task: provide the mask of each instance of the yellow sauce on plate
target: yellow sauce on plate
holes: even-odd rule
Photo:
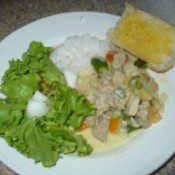
[[[90,144],[91,145],[92,145],[94,153],[95,152],[97,152],[106,150],[111,148],[121,143],[129,137],[127,133],[123,133],[115,134],[108,133],[107,142],[105,143],[102,142],[93,136],[92,131],[92,130],[93,129],[89,128],[84,130],[78,133],[84,136],[83,137],[88,141],[86,142]]]

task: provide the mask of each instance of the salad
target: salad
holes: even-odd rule
[[[49,58],[50,53],[54,50],[50,47],[46,47],[40,42],[32,41],[27,51],[23,54],[22,59],[12,60],[9,62],[10,66],[6,71],[2,79],[1,91],[5,96],[5,98],[0,98],[0,136],[6,140],[9,144],[27,157],[32,158],[37,162],[41,162],[46,167],[50,167],[55,165],[58,159],[62,157],[62,154],[77,153],[80,157],[88,154],[92,151],[92,147],[88,144],[82,136],[76,134],[76,130],[79,129],[86,116],[93,115],[95,114],[95,109],[93,105],[86,100],[85,96],[80,94],[75,90],[67,86],[65,78],[63,74],[52,62]],[[39,117],[31,112],[33,109],[31,102],[32,101],[40,107],[44,105],[47,110]]]

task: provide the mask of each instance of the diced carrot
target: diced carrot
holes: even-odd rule
[[[120,127],[122,122],[122,119],[120,118],[111,118],[109,124],[109,130],[111,133],[115,133],[119,132]]]
[[[87,128],[87,127],[86,123],[82,123],[82,124],[78,130],[78,131],[82,131]]]
[[[106,60],[112,62],[114,58],[115,52],[111,51],[109,51],[106,55]]]
[[[157,109],[154,107],[149,107],[148,110],[149,116],[148,117],[150,122],[152,123],[156,123],[161,120],[161,116],[158,110],[159,109]]]

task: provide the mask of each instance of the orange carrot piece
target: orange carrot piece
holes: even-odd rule
[[[106,60],[112,62],[114,58],[115,52],[111,51],[109,51],[106,55]]]
[[[87,127],[86,123],[82,123],[82,124],[78,130],[78,131],[82,131],[87,128]]]
[[[111,118],[109,124],[109,130],[111,133],[115,133],[119,132],[120,127],[122,122],[122,119],[120,118]]]

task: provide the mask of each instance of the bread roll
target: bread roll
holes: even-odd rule
[[[113,44],[126,50],[142,60],[146,61],[149,68],[157,72],[164,72],[172,68],[175,62],[175,28],[173,25],[169,24],[161,19],[143,11],[136,8],[126,3],[126,8],[121,18],[114,28],[110,29],[107,33],[107,37],[111,40]]]

